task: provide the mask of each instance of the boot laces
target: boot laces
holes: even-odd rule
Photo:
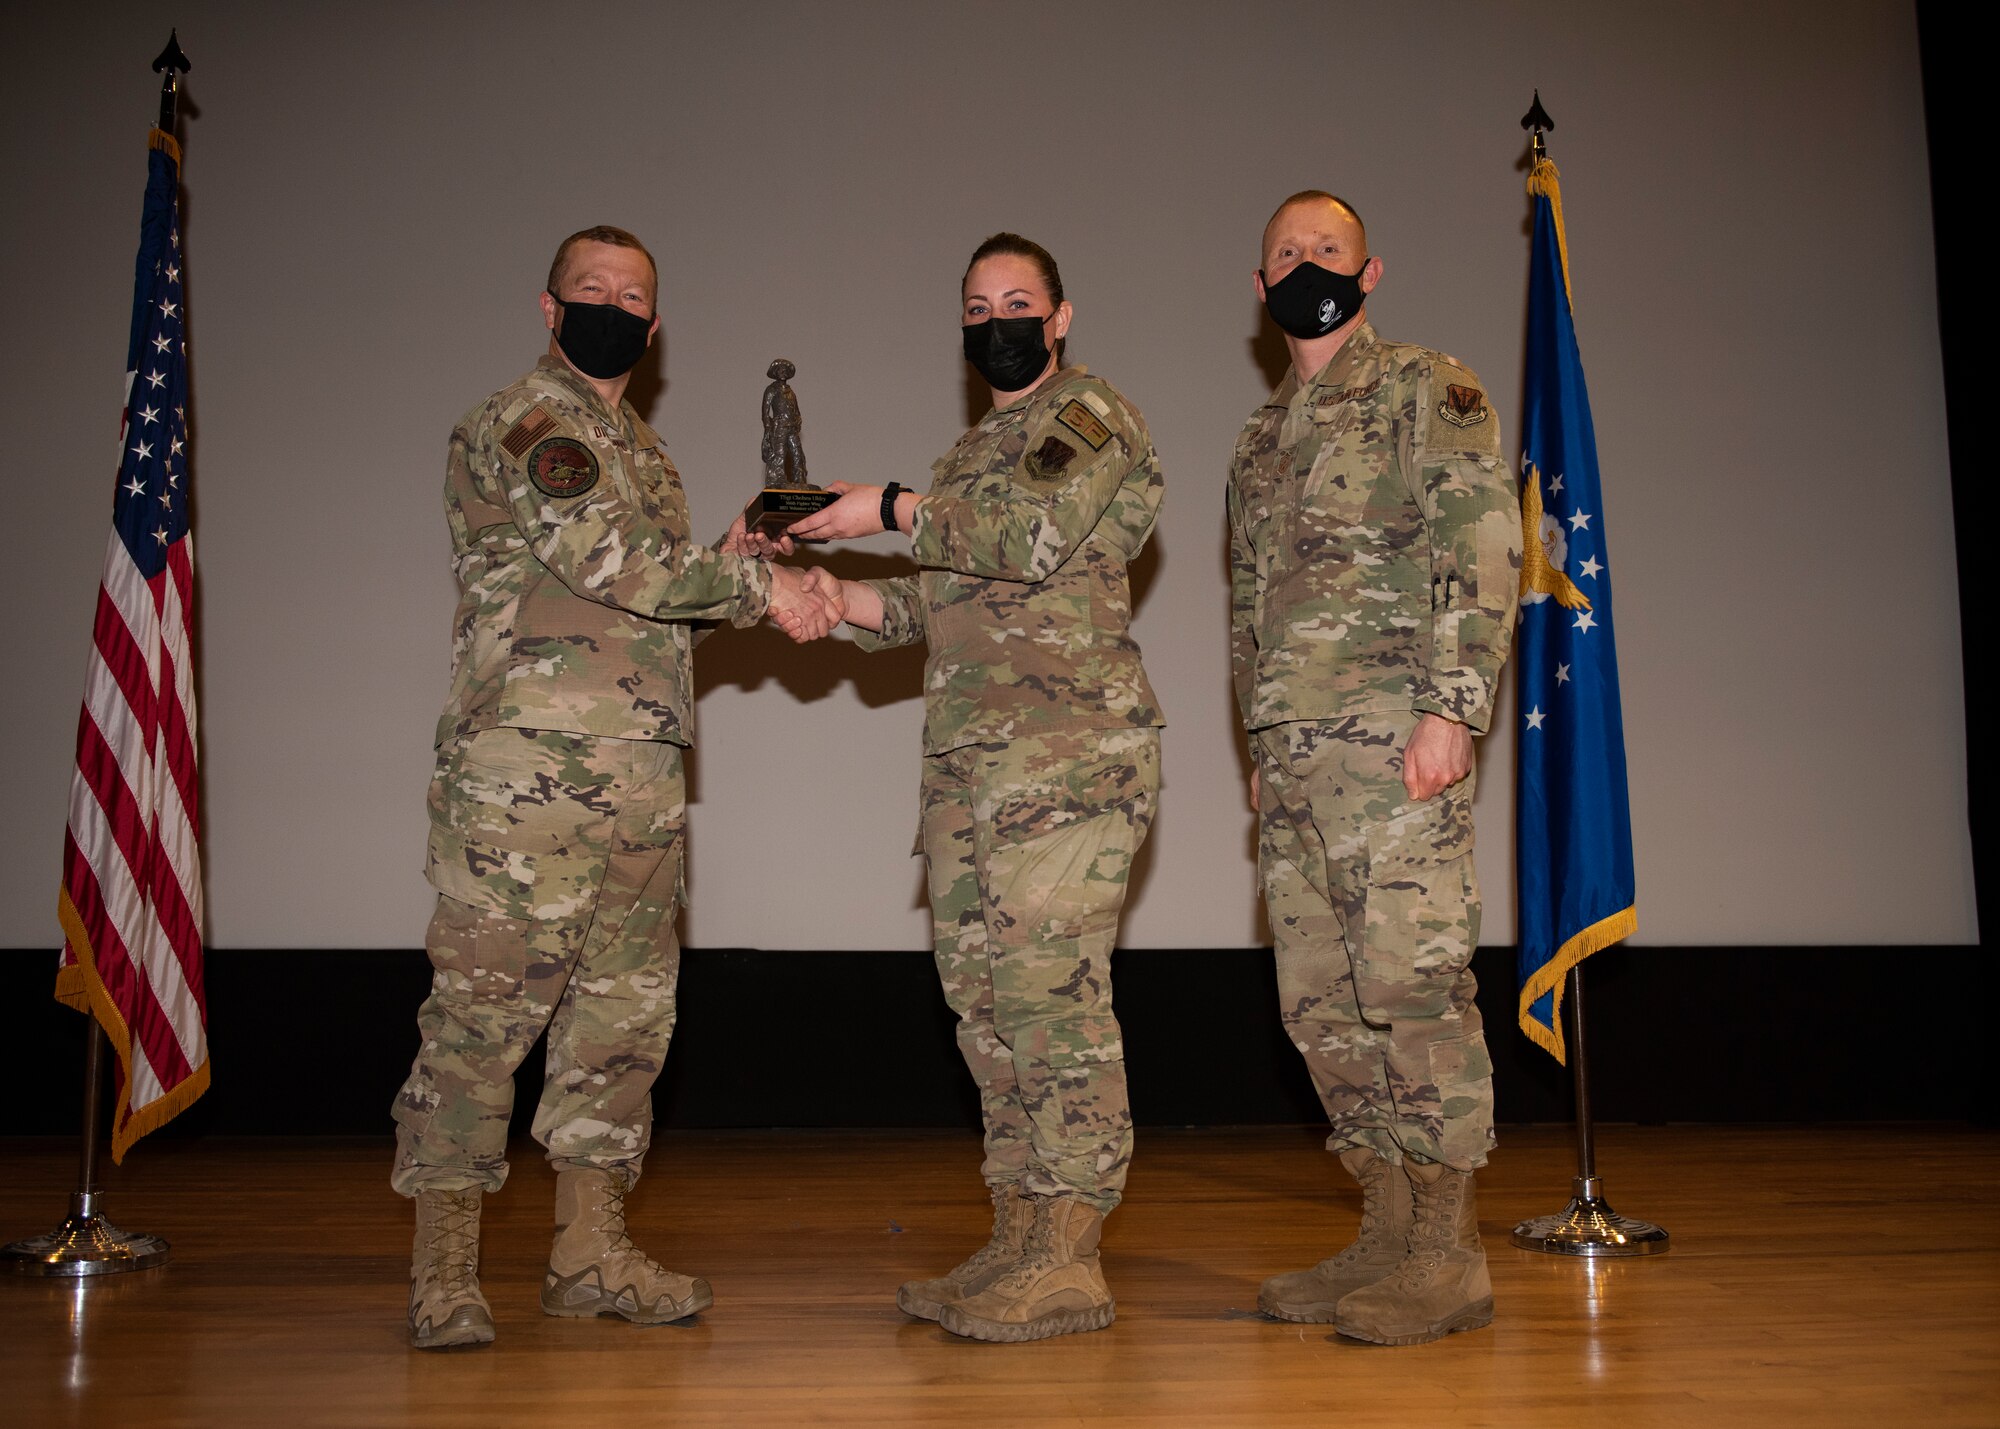
[[[1014,1192],[1010,1189],[994,1195],[995,1214],[989,1241],[977,1250],[955,1270],[954,1275],[974,1275],[1005,1259],[1010,1259],[1021,1247],[1010,1248],[1006,1243],[1012,1220]]]
[[[456,1297],[464,1293],[475,1280],[477,1264],[477,1204],[469,1194],[440,1196],[438,1213],[431,1223],[426,1249],[435,1259],[441,1289],[447,1297]]]
[[[1320,1263],[1315,1269],[1324,1272],[1339,1272],[1370,1257],[1374,1253],[1376,1240],[1386,1234],[1392,1219],[1389,1204],[1392,1188],[1391,1175],[1401,1175],[1400,1169],[1378,1161],[1373,1171],[1361,1178],[1364,1199],[1361,1225],[1353,1243]]]
[[[1033,1215],[1017,1266],[999,1284],[1013,1291],[1024,1289],[1054,1264],[1056,1258],[1053,1210],[1055,1203],[1052,1197],[1039,1196],[1032,1198]]]
[[[665,1275],[670,1273],[639,1249],[630,1237],[627,1228],[625,1205],[626,1188],[613,1181],[606,1183],[598,1207],[600,1214],[599,1227],[607,1243],[608,1256],[627,1256],[653,1273]]]
[[[1415,1220],[1406,1257],[1398,1269],[1399,1278],[1408,1286],[1420,1289],[1436,1276],[1456,1242],[1456,1222],[1462,1198],[1462,1184],[1454,1178],[1451,1185],[1434,1184],[1430,1196],[1417,1195],[1415,1205]]]

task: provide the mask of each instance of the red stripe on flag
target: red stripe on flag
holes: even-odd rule
[[[147,866],[149,842],[137,801],[126,781],[111,748],[87,708],[79,716],[77,768],[94,797],[102,823],[109,832],[125,862],[130,880],[136,884]]]
[[[101,589],[97,607],[93,635],[94,645],[141,729],[151,731],[156,697],[151,685],[147,659],[109,592]]]
[[[192,1071],[149,980],[133,957],[107,907],[94,870],[72,838],[65,848],[70,870],[65,886],[94,947],[96,976],[120,1010],[126,1024],[162,1084],[169,1087]]]

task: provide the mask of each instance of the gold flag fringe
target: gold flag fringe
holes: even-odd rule
[[[155,127],[149,130],[148,143],[149,149],[156,149],[165,151],[178,168],[182,162],[181,150],[177,140],[167,132]]]
[[[1520,990],[1517,1015],[1522,1032],[1562,1064],[1567,1064],[1561,1014],[1565,979],[1568,972],[1592,954],[1632,935],[1636,929],[1636,903],[1587,927],[1565,941],[1550,960],[1534,972]],[[1552,994],[1551,1020],[1546,1026],[1530,1015],[1533,1004],[1546,994]]]
[[[1546,197],[1550,203],[1560,254],[1566,299],[1573,302],[1570,283],[1570,271],[1558,170],[1553,161],[1543,157],[1533,164],[1527,183],[1527,191],[1531,196]]]
[[[141,1137],[159,1128],[198,1099],[210,1086],[210,1060],[206,1057],[188,1079],[128,1117],[131,1080],[131,1032],[95,969],[95,951],[66,888],[59,894],[58,919],[78,962],[58,970],[55,999],[76,1010],[97,1018],[117,1056],[122,1074],[112,1117],[112,1155],[114,1163],[122,1163],[123,1154]]]

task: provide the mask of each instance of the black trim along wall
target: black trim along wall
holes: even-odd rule
[[[1641,1122],[1991,1120],[1973,1098],[1973,1000],[1930,996],[1963,980],[1938,976],[1947,964],[1976,958],[1971,947],[1710,948],[1614,949],[1588,961],[1594,1107],[1600,1120]],[[976,1125],[976,1107],[927,953],[692,950],[684,958],[679,1029],[655,1098],[661,1124],[682,1127],[911,1127]],[[213,1089],[161,1134],[387,1134],[387,1107],[415,1048],[414,1012],[428,985],[428,964],[420,951],[210,951],[207,965]],[[1321,1115],[1298,1056],[1281,1035],[1268,950],[1121,951],[1114,974],[1135,1115],[1142,1126],[1315,1122]],[[77,1127],[83,1019],[51,1000],[54,956],[16,950],[0,956],[0,1005],[11,1009],[12,1033],[0,1041],[0,1083],[13,1089],[0,1135],[64,1134]],[[1516,1030],[1512,949],[1488,948],[1476,958],[1502,1123],[1562,1122],[1572,1115],[1569,1075]],[[520,1072],[524,1087],[539,1082],[539,1051]],[[517,1130],[532,1111],[533,1091],[517,1099]]]

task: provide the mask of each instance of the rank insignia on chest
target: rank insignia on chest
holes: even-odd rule
[[[1057,412],[1057,420],[1081,437],[1095,451],[1101,450],[1111,437],[1110,429],[1079,400],[1070,400]]]
[[[1025,463],[1027,472],[1031,477],[1046,478],[1058,476],[1076,455],[1076,449],[1052,434],[1028,456]]]
[[[1439,403],[1438,412],[1445,420],[1458,427],[1464,428],[1476,425],[1487,419],[1490,409],[1486,406],[1484,393],[1478,388],[1449,383],[1443,402]]]
[[[585,494],[596,485],[600,471],[598,459],[583,442],[569,436],[554,436],[544,440],[534,447],[526,462],[529,478],[536,488],[546,495],[558,498],[570,498]]]
[[[544,409],[535,407],[513,425],[499,444],[509,454],[518,460],[538,440],[552,431],[557,425],[554,418]]]

